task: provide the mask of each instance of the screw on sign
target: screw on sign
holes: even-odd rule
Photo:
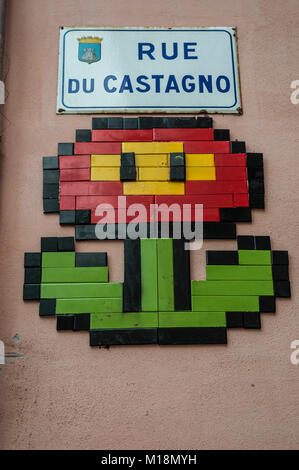
[[[39,300],[39,316],[53,315],[57,322],[57,330],[89,331],[91,346],[146,344],[226,344],[228,328],[261,329],[261,314],[275,311],[276,297],[290,297],[290,286],[288,270],[288,251],[271,250],[270,236],[237,235],[237,223],[250,222],[252,209],[264,209],[264,190],[263,155],[259,153],[247,153],[244,141],[231,141],[229,130],[213,129],[211,117],[144,117],[135,118],[107,117],[92,119],[92,129],[76,130],[76,143],[58,143],[58,156],[43,158],[43,197],[45,213],[58,212],[60,225],[75,225],[76,241],[98,240],[98,251],[90,253],[76,252],[74,237],[42,237],[41,252],[25,253],[25,278],[23,300]],[[202,239],[237,239],[235,250],[206,251],[206,280],[193,280],[190,271],[190,251],[185,249],[185,235],[175,236],[177,224],[188,223],[194,228],[196,222],[195,211],[190,210],[186,221],[183,208],[185,204],[202,206]],[[99,229],[111,239],[124,239],[124,282],[109,282],[107,254],[101,251],[101,242],[97,236]],[[176,213],[160,210],[156,219],[152,221],[150,205],[169,207],[175,205],[182,210]],[[129,211],[137,203],[146,209],[141,215]],[[164,236],[165,223],[169,233]],[[107,210],[96,211],[99,206]]]

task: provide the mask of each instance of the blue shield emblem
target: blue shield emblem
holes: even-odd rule
[[[99,61],[101,58],[101,45],[102,39],[97,37],[83,37],[78,39],[79,44],[78,47],[78,60],[85,62],[89,64]]]

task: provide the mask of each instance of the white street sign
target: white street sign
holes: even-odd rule
[[[103,28],[60,28],[60,35],[57,113],[101,113],[105,112],[130,113],[196,113],[204,111],[211,113],[241,113],[241,105],[236,44],[235,27],[214,27],[212,28],[125,28],[121,29]]]

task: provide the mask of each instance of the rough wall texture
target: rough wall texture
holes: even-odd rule
[[[149,3],[132,0],[66,0],[62,2],[55,0],[9,0],[7,21],[6,70],[7,101],[4,112],[1,164],[1,304],[0,337],[6,343],[6,350],[24,354],[23,358],[11,359],[1,370],[0,443],[1,449],[97,449],[160,449],[171,448],[296,449],[299,443],[297,376],[299,368],[290,362],[290,342],[299,338],[299,320],[297,308],[298,250],[298,173],[295,166],[298,140],[298,107],[290,103],[290,82],[298,78],[298,27],[296,22],[298,7],[297,0],[209,1],[153,0]],[[214,128],[230,128],[232,139],[246,140],[248,152],[264,152],[265,165],[266,210],[253,210],[253,224],[238,225],[238,234],[271,235],[272,248],[289,250],[293,299],[277,299],[277,315],[263,315],[261,331],[230,330],[228,346],[136,347],[115,347],[109,350],[87,349],[85,333],[56,332],[51,318],[41,320],[37,313],[37,304],[22,302],[23,252],[38,250],[41,236],[72,236],[73,227],[59,227],[57,215],[42,215],[42,186],[41,159],[42,155],[55,155],[58,142],[73,141],[75,128],[90,128],[91,118],[87,116],[55,116],[58,39],[59,25],[77,26],[237,26],[244,116],[215,116]],[[119,241],[102,242],[101,250],[108,252],[111,281],[122,281],[123,245]],[[204,270],[204,250],[192,254],[192,274],[198,278]],[[234,241],[208,241],[204,249],[237,249]],[[77,249],[94,251],[98,242],[82,242]],[[17,333],[21,339],[18,343],[12,339]]]

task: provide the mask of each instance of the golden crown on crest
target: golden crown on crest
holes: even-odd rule
[[[96,43],[102,43],[100,42],[104,39],[98,37],[94,37],[88,36],[90,37],[85,37],[77,38],[78,42],[81,43],[89,43],[87,44]]]

